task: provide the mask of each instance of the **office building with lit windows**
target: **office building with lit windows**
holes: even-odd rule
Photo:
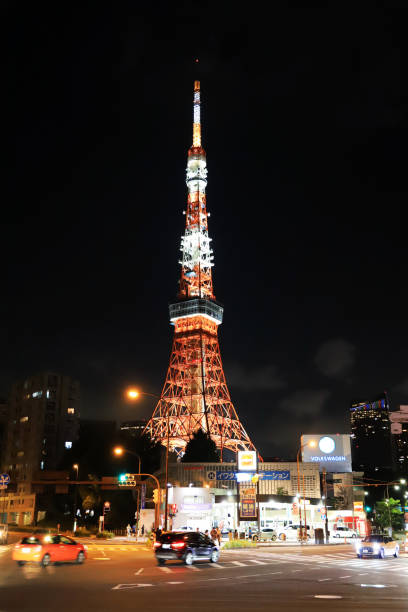
[[[386,393],[371,401],[353,402],[350,408],[352,459],[353,469],[356,471],[362,471],[366,473],[379,472],[392,469],[393,463],[392,459],[391,428],[389,405]]]
[[[394,411],[390,413],[391,427],[391,432],[395,457],[395,462],[397,467],[404,471],[408,469],[408,405],[401,405],[398,411]]]
[[[8,402],[8,419],[2,469],[11,476],[11,488],[19,492],[30,493],[33,474],[41,470],[56,470],[64,453],[71,448],[78,436],[80,409],[80,388],[78,382],[69,377],[51,373],[43,373],[28,378],[13,385]]]

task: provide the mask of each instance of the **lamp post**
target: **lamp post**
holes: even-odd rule
[[[299,464],[300,454],[303,448],[307,446],[313,448],[316,446],[316,442],[313,439],[308,442],[309,443],[301,444],[298,450],[296,459],[297,465],[297,496],[299,500],[300,496],[300,466]],[[302,524],[301,503],[299,503],[299,517],[300,535],[301,543],[303,543],[303,528]],[[307,523],[305,499],[305,495],[304,478],[303,481],[303,493],[305,521],[305,534],[307,537]]]
[[[141,459],[139,454],[133,451],[126,449],[121,446],[118,446],[113,449],[113,452],[116,456],[120,457],[121,456],[125,453],[131,454],[137,457],[138,459],[138,473],[140,476],[141,470]],[[138,494],[136,503],[137,509],[137,523],[136,527],[138,528],[138,524],[140,513],[140,499],[141,497],[138,488],[137,492]]]
[[[169,448],[170,426],[169,412],[167,409],[167,439],[166,448],[165,471],[165,502],[164,525],[164,531],[167,531],[168,525],[168,464]],[[131,400],[138,399],[140,395],[146,395],[154,398],[160,401],[162,397],[156,394],[151,393],[137,390],[139,389],[129,388],[126,392],[126,396]]]
[[[73,531],[74,535],[76,533],[77,525],[77,489],[78,485],[76,484],[75,483],[74,500],[74,516]],[[75,464],[72,466],[75,471],[76,469],[76,481],[78,481],[79,465],[80,464]]]

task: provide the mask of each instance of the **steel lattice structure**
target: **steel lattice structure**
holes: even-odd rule
[[[182,268],[178,300],[169,306],[171,323],[176,327],[169,366],[160,399],[145,429],[152,439],[158,441],[181,454],[194,432],[200,429],[208,432],[222,453],[225,448],[236,452],[240,450],[256,450],[239,419],[232,403],[223,370],[217,332],[218,326],[222,321],[223,307],[215,301],[212,279],[213,256],[208,233],[208,218],[205,192],[207,184],[206,154],[201,145],[200,92],[200,82],[195,80],[194,92],[193,146],[189,149],[186,176],[188,195],[185,231],[181,241],[182,258],[180,262]]]

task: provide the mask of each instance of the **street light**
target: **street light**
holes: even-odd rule
[[[165,506],[164,527],[164,531],[167,531],[168,523],[168,465],[169,443],[169,429],[170,431],[169,422],[169,412],[167,409],[167,437],[166,452],[165,475]],[[151,393],[146,392],[133,388],[129,388],[126,393],[127,397],[132,400],[137,399],[142,395],[146,395],[154,398],[160,401],[162,398],[161,396]]]
[[[141,471],[141,459],[139,454],[135,452],[125,448],[121,446],[116,446],[118,447],[114,447],[113,452],[115,455],[119,457],[126,453],[131,454],[137,457],[138,459],[138,472],[140,475]]]
[[[310,441],[300,446],[297,453],[297,473],[298,477],[297,481],[297,485],[298,492],[297,497],[300,497],[300,470],[299,461],[300,453],[302,449],[308,446],[312,448],[316,447],[317,444],[315,440],[310,440]],[[305,526],[305,534],[307,537],[307,523],[306,510],[305,495],[304,478],[303,480],[303,500],[304,504]],[[301,504],[299,504],[299,516],[300,534],[301,542],[303,542],[303,532],[301,510]]]
[[[74,535],[76,533],[77,523],[77,490],[78,486],[76,483],[75,487],[74,498],[74,516],[73,531]],[[76,470],[76,481],[78,481],[79,465],[80,464],[73,464],[73,469]]]

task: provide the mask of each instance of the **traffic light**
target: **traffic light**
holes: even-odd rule
[[[136,486],[135,475],[126,473],[127,474],[120,474],[118,478],[118,482],[119,486],[124,487],[132,487]]]
[[[159,500],[159,493],[158,489],[154,489],[153,492],[153,500],[155,504],[157,504]]]
[[[366,506],[365,508],[366,512],[371,512],[372,508],[370,506]]]

